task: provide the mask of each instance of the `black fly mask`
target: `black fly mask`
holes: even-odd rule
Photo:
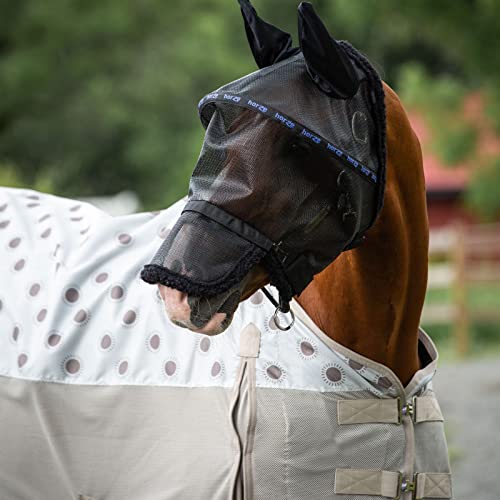
[[[333,40],[309,3],[302,3],[298,10],[300,48],[292,48],[291,36],[260,19],[248,0],[239,0],[250,45],[260,69],[205,96],[199,103],[199,114],[206,133],[200,156],[191,178],[188,201],[183,213],[151,262],[142,272],[142,278],[149,283],[160,283],[198,297],[210,297],[223,293],[241,281],[256,264],[260,263],[268,271],[271,283],[279,290],[281,310],[287,312],[290,298],[301,293],[314,276],[330,264],[339,254],[360,244],[379,213],[382,205],[385,182],[385,118],[384,97],[381,80],[366,58],[347,43]]]

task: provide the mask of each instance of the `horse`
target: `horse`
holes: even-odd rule
[[[325,252],[324,267],[291,302],[265,288],[273,278],[258,249],[243,247],[252,258],[235,283],[204,297],[164,283],[146,284],[143,267],[178,229],[189,202],[184,199],[164,211],[113,218],[87,204],[27,190],[0,189],[0,242],[6,253],[0,264],[0,348],[0,442],[0,497],[11,500],[192,499],[234,500],[270,498],[309,499],[451,498],[451,478],[442,415],[431,385],[438,357],[434,344],[418,325],[426,289],[428,233],[421,149],[397,95],[384,83],[383,92],[386,112],[387,168],[383,206],[364,235],[359,233],[356,173],[345,173],[346,166],[333,170],[326,154],[308,145],[323,140],[310,129],[299,142],[283,131],[294,119],[273,111],[274,121],[245,109],[227,126],[230,133],[250,131],[259,154],[242,169],[234,169],[236,158],[248,158],[249,138],[230,144],[219,177],[209,185],[215,194],[258,167],[258,182],[237,203],[229,198],[230,220],[211,212],[220,221],[254,241],[268,244],[256,230],[235,222],[235,218],[256,217],[270,233],[278,222],[266,207],[280,207],[284,218],[294,210],[293,199],[272,187],[278,168],[268,160],[288,152],[278,165],[293,164],[296,175],[304,171],[303,181],[318,184],[322,196],[331,197],[331,184],[341,192],[334,204],[340,210],[321,209],[306,226],[313,231],[331,216],[335,223],[335,238],[323,237],[324,246],[333,247],[341,237],[344,251]],[[282,32],[260,19],[247,0],[240,0],[247,33],[256,61],[273,72],[272,60],[302,57]],[[183,232],[184,255],[176,255],[174,276],[193,271],[184,259],[213,238],[209,231],[198,241],[188,229]],[[327,91],[348,96],[354,71],[348,70],[338,88],[332,91],[317,64],[311,74]],[[325,29],[308,4],[299,6],[299,23],[323,35]],[[373,206],[375,197],[365,194],[363,206]],[[335,79],[347,63],[339,57]],[[260,113],[272,112],[262,102]],[[304,54],[311,49],[303,39]]]

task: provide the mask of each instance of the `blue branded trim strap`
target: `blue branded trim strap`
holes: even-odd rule
[[[199,102],[198,107],[200,115],[202,110],[206,104],[217,102],[222,102],[229,103],[250,109],[260,113],[282,124],[292,131],[306,138],[313,143],[324,148],[329,153],[334,155],[350,167],[363,178],[371,182],[376,184],[378,180],[377,174],[371,169],[367,167],[357,160],[319,135],[284,114],[269,107],[261,104],[252,99],[240,94],[227,93],[223,92],[214,92],[203,97]]]

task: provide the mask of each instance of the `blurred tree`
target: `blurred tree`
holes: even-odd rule
[[[41,178],[57,193],[68,196],[114,193],[124,188],[136,190],[147,209],[165,206],[186,192],[188,177],[196,161],[203,134],[195,108],[200,97],[218,86],[256,69],[247,44],[236,0],[185,0],[181,2],[152,0],[52,0],[46,3],[35,0],[0,0],[0,163],[16,166],[16,179],[28,185],[39,185]],[[500,65],[497,57],[500,7],[497,0],[422,0],[418,2],[387,0],[314,0],[314,4],[335,37],[348,39],[371,58],[387,82],[398,89],[411,88],[405,97],[426,107],[437,131],[436,143],[450,163],[475,152],[475,132],[457,121],[453,108],[468,89],[483,88],[493,118],[500,130]],[[261,15],[296,36],[296,0],[253,0]]]

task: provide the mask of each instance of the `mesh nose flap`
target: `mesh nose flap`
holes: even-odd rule
[[[253,243],[245,239],[219,223],[199,213],[187,211],[183,213],[150,263],[144,267],[141,276],[144,281],[153,284],[163,284],[194,296],[213,296],[223,293],[239,283],[255,264],[261,261],[267,252]]]

